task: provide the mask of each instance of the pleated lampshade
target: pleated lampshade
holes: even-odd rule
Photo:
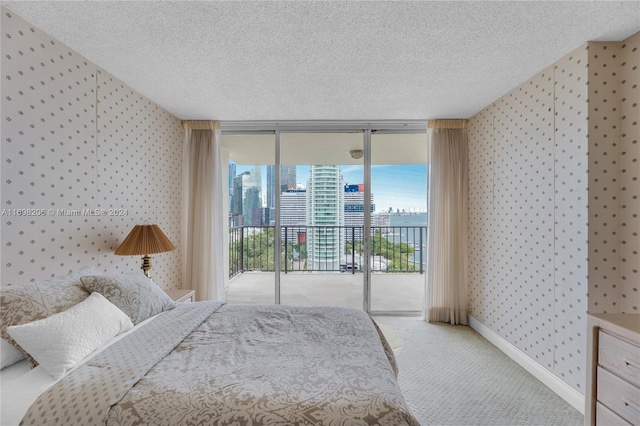
[[[154,224],[146,224],[142,225],[135,225],[129,234],[117,249],[114,254],[123,256],[132,255],[147,255],[172,251],[176,248],[158,226]]]
[[[116,255],[126,256],[135,255],[143,255],[141,268],[146,277],[151,278],[150,269],[152,268],[151,263],[150,254],[162,253],[175,250],[175,247],[157,225],[153,224],[146,224],[142,225],[135,225],[131,231],[114,253]]]

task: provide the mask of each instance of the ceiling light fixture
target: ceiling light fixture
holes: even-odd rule
[[[360,159],[363,157],[364,151],[361,149],[355,149],[349,151],[350,154],[353,159]]]

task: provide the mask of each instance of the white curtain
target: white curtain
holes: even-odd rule
[[[184,281],[187,287],[195,290],[196,300],[224,300],[224,239],[223,178],[221,158],[221,134],[219,122],[207,121],[184,121],[183,126],[186,130],[184,156],[184,170],[183,177],[185,197],[185,248],[183,252],[185,256],[183,264],[185,268]]]
[[[466,289],[467,267],[467,253],[468,148],[468,140],[465,120],[434,120],[428,122],[430,150],[429,240],[427,272],[426,313],[425,317],[430,322],[448,322],[452,324],[467,324],[467,304]]]

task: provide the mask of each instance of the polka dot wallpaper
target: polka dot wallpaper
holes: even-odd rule
[[[146,99],[104,71],[98,71],[97,98],[98,143],[97,153],[98,184],[96,189],[99,208],[106,210],[113,209],[113,214],[98,217],[98,239],[99,263],[102,268],[120,272],[126,272],[140,267],[141,261],[140,257],[124,257],[112,255],[115,250],[136,224],[147,222],[157,224],[177,248],[174,252],[152,255],[152,275],[155,281],[164,288],[179,288],[182,277],[181,261],[182,207],[182,147],[183,131],[180,120]]]
[[[640,220],[638,216],[640,209],[640,165],[638,161],[640,154],[640,129],[638,125],[640,93],[638,86],[640,82],[640,33],[621,43],[599,42],[589,44],[589,115],[592,119],[589,124],[589,223],[589,311],[596,313],[605,312],[614,313],[623,312],[640,313],[640,277],[638,270],[640,263],[638,252],[640,248]]]
[[[588,159],[587,68],[586,44],[554,64],[554,100],[553,167],[554,171],[553,228],[553,316],[551,320],[553,324],[553,366],[552,370],[562,379],[582,393],[585,393],[584,384],[586,357],[586,321],[588,282],[587,272],[588,202]]]
[[[621,226],[620,263],[620,301],[619,306],[620,312],[627,312],[640,313],[640,160],[640,32],[620,44],[619,64],[620,98],[621,134],[619,152],[620,178],[619,182],[620,194],[620,208],[619,212]]]
[[[2,255],[2,285],[18,284],[56,276],[85,265],[93,265],[111,274],[140,269],[141,258],[116,256],[112,253],[134,225],[146,221],[158,224],[177,247],[177,251],[152,256],[154,278],[162,288],[179,288],[181,284],[181,156],[182,132],[179,120],[141,96],[70,49],[3,8],[2,13],[2,202],[1,233]]]
[[[494,148],[495,142],[493,120],[495,105],[490,105],[471,119],[469,129],[469,214],[468,219],[470,233],[468,234],[470,269],[473,279],[469,279],[470,287],[468,297],[468,303],[473,309],[473,315],[492,328],[496,327],[496,321],[499,315],[496,310],[500,308],[499,303],[493,304],[483,302],[487,300],[498,300],[505,290],[494,285],[477,285],[481,283],[495,283],[499,282],[497,271],[494,267],[494,260],[495,256],[491,236],[497,226],[494,215]]]
[[[618,145],[620,141],[620,120],[619,116],[620,102],[618,95],[619,88],[617,63],[619,54],[619,43],[590,43],[589,48],[589,117],[589,171],[589,267],[590,287],[589,309],[593,312],[618,312],[618,301],[620,294],[619,275],[620,217],[618,213],[619,208],[618,169]]]
[[[638,93],[638,34],[624,42],[586,43],[470,119],[469,311],[472,315],[580,392],[584,393],[586,333],[586,312],[637,312],[638,306],[638,196]]]
[[[553,68],[551,67],[508,94],[470,120],[470,272],[470,294],[471,314],[547,368],[553,369],[554,315],[554,127],[553,95],[554,89]]]

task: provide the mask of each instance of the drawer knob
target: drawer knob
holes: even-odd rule
[[[640,405],[632,401],[631,401],[625,397],[621,397],[622,401],[625,405],[625,406],[630,408],[639,413],[640,413]]]
[[[635,362],[630,360],[625,357],[624,356],[623,361],[627,367],[640,371],[640,365]]]

